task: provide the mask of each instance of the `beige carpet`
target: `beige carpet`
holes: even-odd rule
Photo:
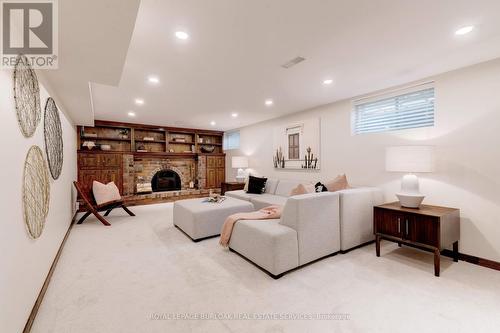
[[[274,280],[239,256],[219,247],[217,238],[194,243],[172,225],[172,204],[132,207],[138,217],[129,217],[121,212],[114,212],[110,218],[111,227],[105,227],[90,217],[84,224],[75,226],[69,238],[31,332],[106,332],[361,332],[495,332],[500,328],[500,272],[462,262],[454,263],[448,258],[443,258],[441,278],[434,277],[431,254],[383,242],[382,258],[376,258],[373,245],[342,255],[334,256],[293,272],[278,280]],[[348,314],[347,320],[307,320],[303,317],[317,314]],[[186,320],[173,317],[197,316],[212,316],[212,320]],[[293,315],[301,316],[301,320],[269,320]],[[259,320],[247,320],[251,316],[261,316]]]

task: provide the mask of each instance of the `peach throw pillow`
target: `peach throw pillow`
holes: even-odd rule
[[[310,184],[299,184],[298,186],[293,189],[292,190],[290,196],[291,194],[291,196],[304,194],[316,192],[315,191],[314,185]]]
[[[349,184],[348,183],[347,178],[345,174],[341,175],[339,175],[334,179],[324,184],[327,187],[328,191],[333,192],[350,188]]]
[[[93,186],[92,188],[95,200],[98,205],[121,199],[121,194],[120,196],[119,190],[114,182],[111,182],[106,185],[96,181],[93,181]]]

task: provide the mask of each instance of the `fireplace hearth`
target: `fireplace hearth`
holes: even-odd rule
[[[179,175],[175,171],[171,170],[162,170],[157,172],[153,177],[151,183],[153,192],[168,191],[176,191],[181,190],[181,179]]]

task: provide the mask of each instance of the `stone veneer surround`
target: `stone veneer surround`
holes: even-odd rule
[[[200,188],[204,188],[202,183],[205,178],[204,172],[198,168],[200,163],[194,158],[179,158],[171,159],[164,157],[141,157],[130,155],[124,155],[123,162],[123,190],[125,195],[132,195],[136,192],[136,187],[139,177],[143,177],[144,182],[151,182],[152,179],[156,172],[163,170],[171,170],[176,172],[181,178],[181,189],[189,189],[190,180],[196,183],[198,180]]]

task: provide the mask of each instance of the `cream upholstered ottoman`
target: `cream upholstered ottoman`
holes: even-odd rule
[[[215,203],[205,202],[205,198],[181,200],[174,202],[173,215],[173,224],[190,237],[195,242],[211,237],[219,235],[223,224],[226,218],[231,215],[237,213],[254,211],[254,205],[247,201],[227,197],[222,203]]]

